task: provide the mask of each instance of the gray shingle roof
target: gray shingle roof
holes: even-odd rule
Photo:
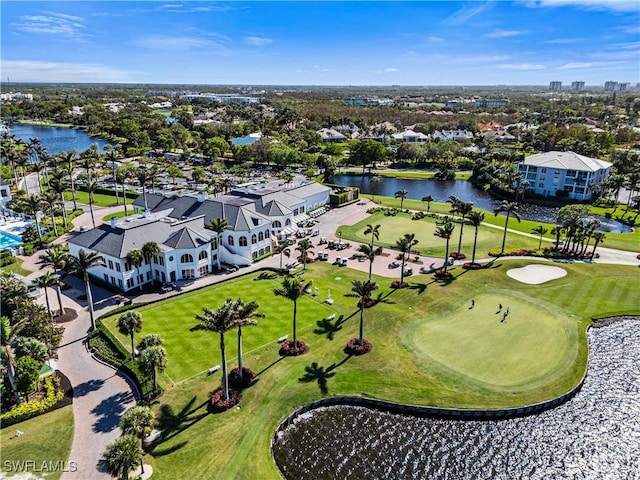
[[[595,171],[611,167],[611,163],[601,160],[584,156],[571,152],[550,151],[548,152],[537,154],[526,157],[523,163],[526,165],[530,165],[542,167],[561,169],[567,169],[583,171]]]

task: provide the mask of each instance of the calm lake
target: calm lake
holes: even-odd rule
[[[81,152],[87,149],[93,144],[97,144],[100,153],[104,153],[103,147],[109,142],[103,139],[95,137],[90,137],[85,131],[68,128],[48,127],[14,124],[9,129],[10,133],[16,137],[26,142],[31,138],[39,138],[43,147],[47,149],[47,153],[52,154],[73,150]]]

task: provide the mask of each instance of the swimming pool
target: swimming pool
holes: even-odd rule
[[[8,233],[0,230],[0,249],[14,248],[19,245],[23,243],[22,238]]]

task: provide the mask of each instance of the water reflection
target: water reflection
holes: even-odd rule
[[[274,457],[286,479],[338,478],[343,479],[558,479],[640,479],[640,403],[640,322],[636,319],[615,323],[610,326],[589,330],[590,360],[587,378],[580,392],[570,401],[552,410],[522,418],[491,421],[463,421],[412,417],[375,411],[359,407],[331,407],[318,409],[299,418],[274,440]]]

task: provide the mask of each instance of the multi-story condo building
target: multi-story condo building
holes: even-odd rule
[[[584,81],[573,81],[571,85],[571,90],[574,92],[580,92],[584,91],[585,83]]]
[[[553,91],[561,91],[562,89],[562,82],[560,81],[551,81],[549,87],[550,90]]]
[[[557,196],[560,191],[569,198],[584,201],[591,199],[593,187],[608,178],[612,164],[605,161],[580,155],[573,152],[567,152],[551,151],[526,157],[524,161],[518,165],[518,171],[529,184],[526,190],[544,196]]]
[[[613,92],[617,90],[618,86],[618,82],[616,81],[606,81],[604,85],[604,91],[607,92]]]

